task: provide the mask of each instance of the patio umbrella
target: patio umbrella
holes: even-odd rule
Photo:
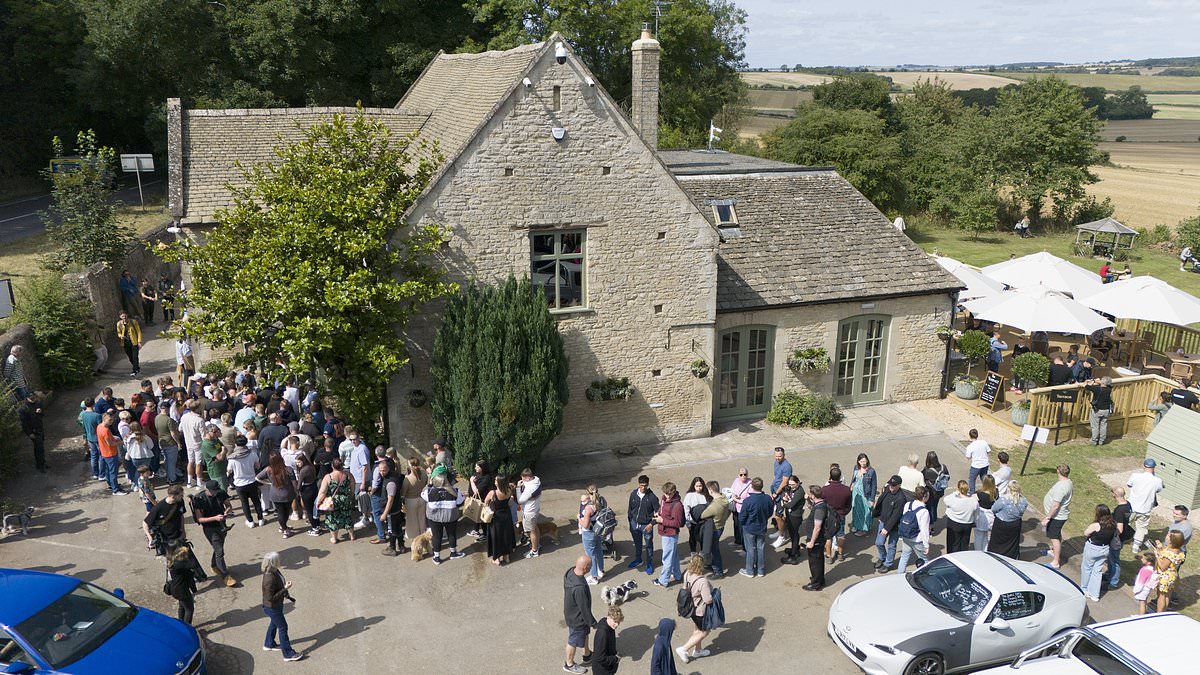
[[[1040,331],[1087,335],[1099,330],[1113,327],[1113,323],[1102,317],[1084,305],[1061,293],[1041,285],[1012,290],[993,296],[963,303],[977,318],[1019,328],[1027,332]]]
[[[1012,287],[1019,288],[1041,285],[1051,290],[1074,295],[1085,295],[1098,290],[1102,283],[1097,273],[1091,272],[1046,252],[1040,252],[988,266],[981,269],[984,275]]]
[[[1087,306],[1110,315],[1122,318],[1153,321],[1182,326],[1200,322],[1200,299],[1176,288],[1158,278],[1150,276],[1140,276],[1103,285],[1094,292],[1082,297],[1076,296],[1077,300]]]
[[[977,269],[952,258],[939,256],[935,256],[935,260],[948,272],[954,276],[965,285],[966,289],[960,291],[958,296],[961,301],[991,296],[1004,290],[1004,284],[986,276]]]

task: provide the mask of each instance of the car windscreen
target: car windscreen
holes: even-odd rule
[[[953,616],[967,622],[973,622],[987,607],[991,598],[991,592],[979,582],[953,563],[943,558],[935,560],[908,575],[909,584],[935,606]]]
[[[16,632],[32,646],[52,668],[57,669],[70,664],[89,654],[133,619],[137,611],[132,605],[90,584],[82,583],[73,590],[55,601],[38,613],[16,626]]]

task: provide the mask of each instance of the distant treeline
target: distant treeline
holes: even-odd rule
[[[1109,120],[1149,119],[1153,117],[1154,110],[1140,86],[1135,85],[1123,92],[1108,94],[1104,87],[1079,87],[1082,92],[1086,107],[1095,109],[1097,119]],[[977,88],[955,91],[952,93],[965,104],[987,110],[996,107],[1001,90],[1015,89],[1022,85],[1012,84],[1002,88],[993,88],[987,89]]]

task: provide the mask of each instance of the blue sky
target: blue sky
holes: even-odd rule
[[[733,0],[748,13],[749,32],[746,56],[750,66],[777,67],[782,64],[827,65],[894,65],[902,63],[952,65],[1042,61],[1079,62],[1083,61],[1200,55],[1200,0],[960,0],[835,0],[829,3],[800,0]]]

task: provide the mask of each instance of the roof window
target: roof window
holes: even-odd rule
[[[734,200],[730,199],[722,199],[720,200],[710,200],[710,204],[712,205],[717,226],[721,228],[730,228],[737,227],[738,223]]]

